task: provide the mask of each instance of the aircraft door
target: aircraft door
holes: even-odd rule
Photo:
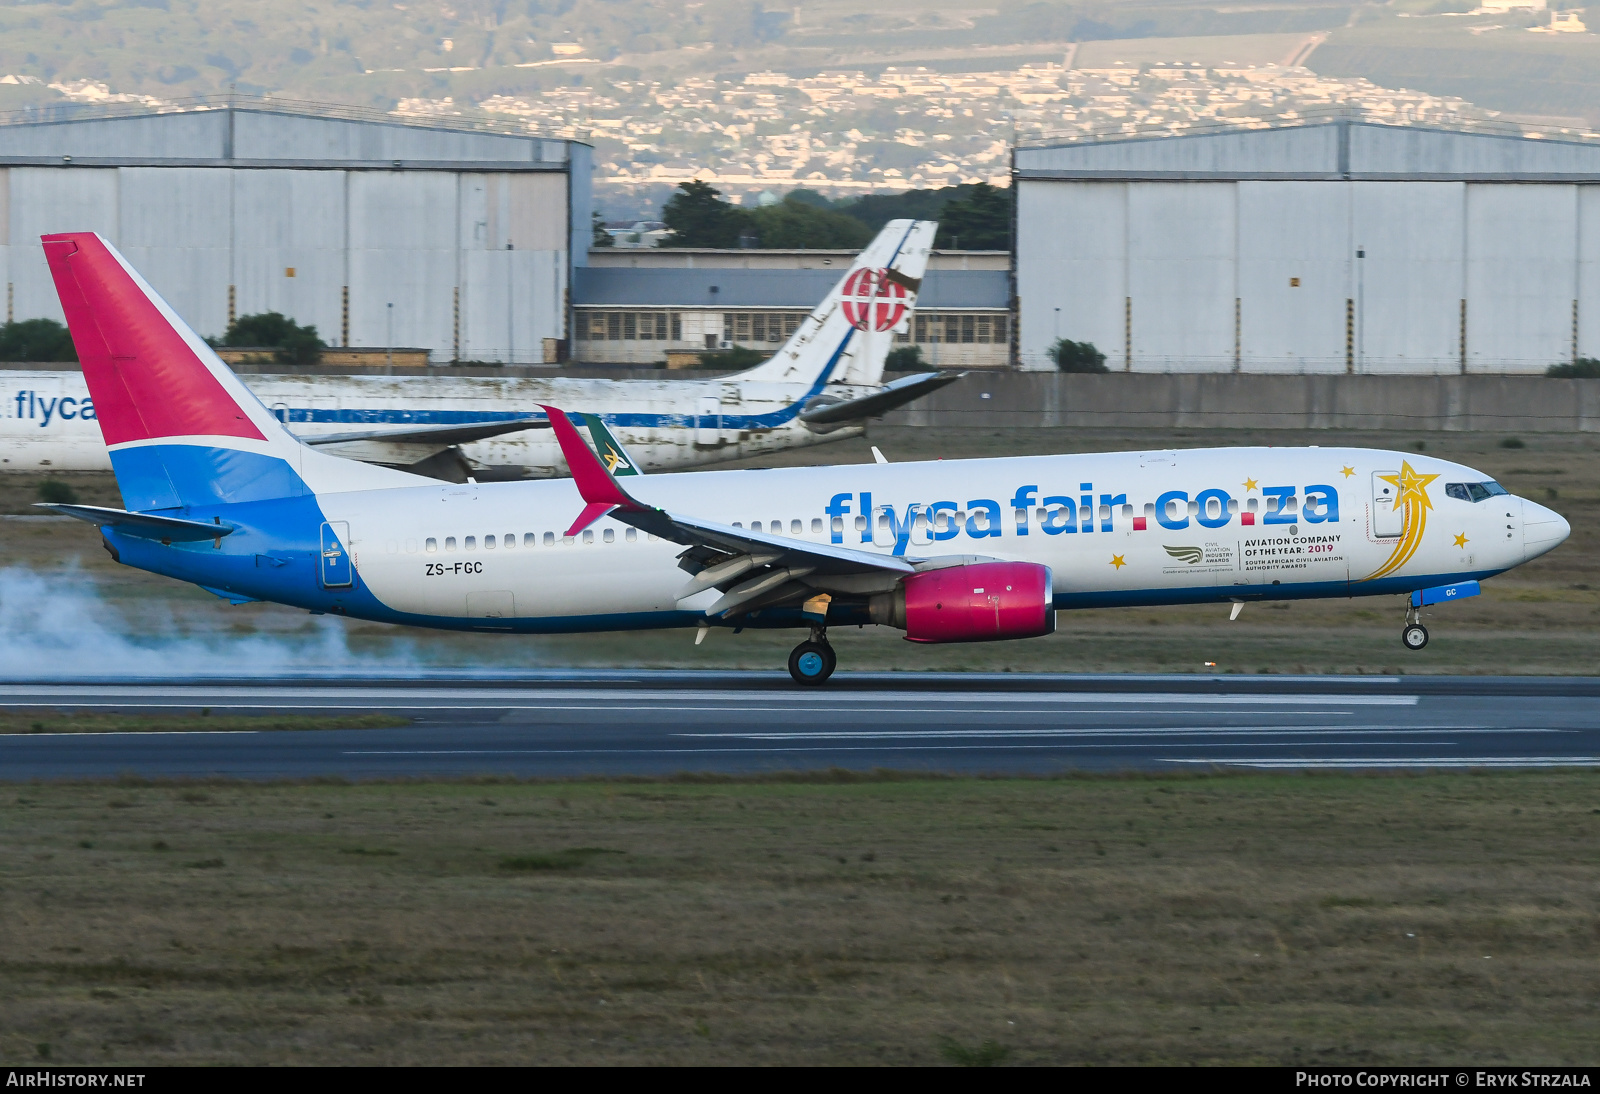
[[[353,569],[347,546],[349,539],[349,523],[342,522],[323,522],[321,530],[321,553],[320,577],[323,588],[347,588],[353,584]]]
[[[893,548],[896,544],[895,517],[892,506],[875,506],[873,513],[873,544],[878,547],[885,548]]]
[[[704,396],[699,399],[695,436],[695,444],[699,446],[715,446],[721,442],[721,410],[720,399],[716,396]]]
[[[1393,482],[1386,481],[1385,476],[1398,478],[1398,471],[1374,472],[1372,478],[1372,535],[1380,538],[1397,537],[1403,534],[1403,509],[1396,505],[1399,489]]]

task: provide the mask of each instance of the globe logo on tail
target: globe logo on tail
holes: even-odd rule
[[[842,307],[846,318],[857,330],[886,332],[894,328],[905,315],[908,292],[905,286],[893,277],[888,269],[863,268],[850,273],[841,290]]]
[[[1364,580],[1373,580],[1390,575],[1410,561],[1419,548],[1425,529],[1428,511],[1433,508],[1426,487],[1440,476],[1419,474],[1411,468],[1408,461],[1402,461],[1401,471],[1395,475],[1384,475],[1380,477],[1398,488],[1399,493],[1394,505],[1402,511],[1402,535],[1386,562]]]

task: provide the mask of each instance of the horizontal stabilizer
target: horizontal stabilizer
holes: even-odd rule
[[[529,429],[542,429],[551,427],[549,421],[541,416],[504,421],[391,428],[365,431],[301,436],[300,440],[307,445],[316,446],[357,442],[433,443],[445,446],[466,443]]]
[[[964,377],[966,372],[939,372],[905,377],[895,381],[876,392],[850,400],[827,402],[817,401],[799,414],[801,422],[810,425],[833,425],[878,417],[893,409],[911,402]]]
[[[110,527],[128,535],[167,542],[194,542],[218,539],[235,531],[235,525],[219,522],[210,523],[95,506],[65,504],[35,503],[37,507],[44,508],[102,527]]]

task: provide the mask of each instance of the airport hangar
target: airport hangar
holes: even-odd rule
[[[272,310],[316,327],[327,343],[353,352],[324,355],[329,363],[377,363],[391,346],[413,348],[393,361],[519,365],[659,363],[669,355],[737,345],[774,350],[847,270],[853,252],[591,250],[591,148],[581,142],[444,119],[409,119],[359,109],[230,96],[171,110],[82,108],[0,124],[0,282],[6,286],[6,319],[63,318],[36,238],[46,232],[91,229],[104,233],[202,335],[220,335],[235,316]],[[941,367],[1008,367],[1012,325],[1007,252],[953,252],[935,254],[914,321],[895,340],[922,345],[924,360]]]
[[[276,310],[317,329],[327,344],[350,347],[427,347],[429,360],[535,364],[556,359],[567,336],[571,269],[585,260],[591,239],[590,147],[580,142],[440,121],[419,125],[373,111],[230,97],[171,111],[83,110],[41,120],[16,115],[0,128],[0,282],[6,286],[6,319],[63,318],[37,237],[48,232],[94,230],[105,234],[201,335],[221,335],[234,316]]]
[[[1536,139],[1483,127],[1471,131],[1380,124],[1348,117],[1297,124],[1156,138],[1024,141],[1015,151],[1018,365],[1025,369],[1052,369],[1047,350],[1060,337],[1095,343],[1114,372],[1542,373],[1552,364],[1600,355],[1600,142]]]

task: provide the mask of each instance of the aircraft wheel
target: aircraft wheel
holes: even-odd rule
[[[1402,636],[1402,641],[1407,648],[1414,651],[1419,651],[1427,645],[1429,640],[1429,632],[1422,624],[1410,624],[1403,629]]]
[[[819,685],[830,677],[838,662],[830,644],[807,641],[796,646],[789,656],[788,667],[792,677],[798,683],[804,685]]]

